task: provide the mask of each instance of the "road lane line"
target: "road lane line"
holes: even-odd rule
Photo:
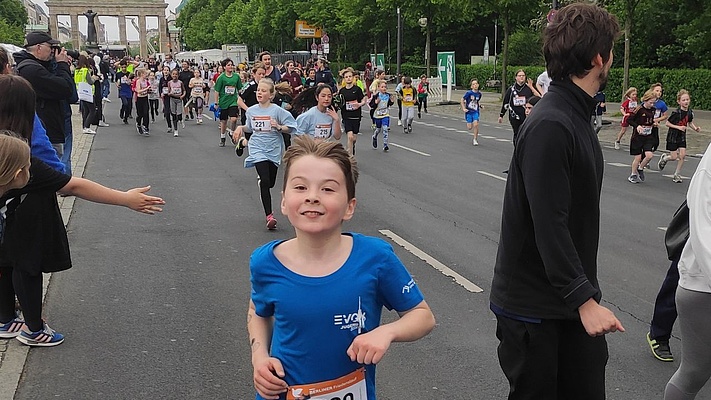
[[[618,163],[614,162],[616,163],[608,163],[608,165],[618,167],[623,167],[630,168],[631,166],[631,164]]]
[[[494,140],[497,140],[495,141],[504,142],[511,142],[511,140],[509,139],[498,138]]]
[[[665,232],[667,231],[667,227],[658,227],[656,228]]]
[[[379,230],[380,233],[389,238],[399,245],[437,270],[446,276],[453,278],[456,283],[462,286],[467,290],[474,293],[478,293],[483,292],[483,289],[465,278],[455,271],[448,267],[407,241],[396,234],[389,230]]]
[[[488,172],[479,170],[478,173],[506,182],[507,180],[508,179]]]
[[[390,145],[396,147],[424,156],[430,157],[431,155],[427,153],[422,152],[408,147],[396,144],[391,142]]]
[[[480,137],[487,139],[494,139],[497,137],[486,135],[480,135]]]

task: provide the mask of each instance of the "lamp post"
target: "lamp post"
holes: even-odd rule
[[[397,43],[396,60],[397,66],[396,68],[397,76],[400,76],[401,72],[401,45],[402,39],[401,30],[402,32],[401,23],[401,14],[400,9],[401,8],[397,7]]]
[[[430,30],[428,24],[428,18],[422,16],[418,22],[420,26],[426,30],[425,56],[426,74],[429,78],[430,74]]]

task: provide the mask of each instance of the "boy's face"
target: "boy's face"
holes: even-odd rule
[[[690,103],[690,97],[688,94],[684,94],[679,98],[679,102],[678,102],[680,106],[681,107],[685,109],[689,107]]]
[[[386,93],[387,89],[387,85],[385,83],[381,83],[379,86],[379,91],[382,93]]]
[[[353,74],[349,72],[346,72],[344,75],[344,79],[347,85],[348,84],[352,84],[354,80]]]
[[[281,211],[286,216],[294,227],[297,233],[318,234],[340,232],[342,222],[352,219],[356,203],[355,199],[348,200],[347,190],[344,173],[334,160],[308,155],[292,161],[284,190],[282,194]]]
[[[175,70],[171,72],[171,76],[173,80],[177,80],[179,75],[177,71],[176,72]]]
[[[472,81],[471,85],[471,89],[476,91],[477,90],[479,89],[479,85],[478,81]]]
[[[314,77],[315,79],[315,72],[316,71],[313,70],[309,71],[309,78],[313,79]]]

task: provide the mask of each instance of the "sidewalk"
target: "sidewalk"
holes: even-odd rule
[[[711,111],[699,110],[694,110],[694,123],[702,129],[699,133],[689,132],[687,136],[687,155],[701,157],[711,141]],[[606,106],[608,111],[603,116],[603,127],[598,136],[601,143],[612,146],[620,129],[621,116],[615,118],[611,115],[619,113],[620,102],[607,102]],[[498,93],[482,92],[481,106],[482,104],[481,121],[485,123],[496,123],[502,106],[502,96]],[[431,111],[453,115],[462,115],[462,126],[465,124],[460,105],[439,105],[432,102],[429,106]],[[665,146],[667,128],[663,125],[660,129],[660,151],[666,151]],[[451,100],[458,103],[466,91],[459,89],[453,90]],[[629,127],[621,142],[623,149],[628,149],[631,129]],[[665,99],[669,108],[669,113],[677,108],[676,98]],[[508,120],[505,115],[503,123],[508,125]],[[446,102],[446,88],[443,95]]]
[[[0,400],[13,400],[30,347],[20,344],[16,339],[0,339]],[[73,176],[83,177],[88,158],[95,136],[81,133],[81,116],[78,112],[78,106],[74,104],[73,109],[72,124],[74,134],[73,138],[72,161]],[[69,196],[67,197],[58,197],[59,206],[66,226],[69,222],[76,197]],[[51,274],[45,276],[43,292],[45,296],[51,280]],[[44,349],[39,351],[52,351]]]

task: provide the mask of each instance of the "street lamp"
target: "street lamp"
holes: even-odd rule
[[[418,20],[419,25],[426,30],[425,58],[426,70],[426,74],[429,78],[430,74],[430,30],[428,24],[428,18],[423,17]]]

